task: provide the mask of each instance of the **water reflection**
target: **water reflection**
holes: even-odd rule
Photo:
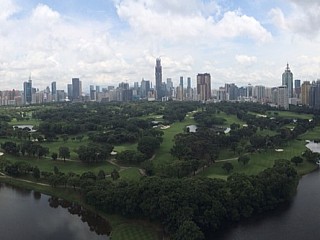
[[[86,209],[79,205],[75,203],[71,202],[58,198],[54,197],[50,197],[48,200],[49,202],[49,206],[53,208],[57,208],[60,206],[65,209],[67,209],[69,213],[73,215],[77,215],[81,218],[82,222],[87,223],[90,229],[90,231],[94,231],[96,234],[101,235],[110,235],[111,231],[111,227],[109,223],[103,218],[97,214]]]

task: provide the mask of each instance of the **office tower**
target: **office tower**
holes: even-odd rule
[[[72,78],[72,100],[79,100],[81,95],[81,84],[79,78]]]
[[[147,98],[148,94],[148,93],[150,90],[150,81],[142,79],[141,84],[141,88],[140,92],[141,90],[140,97],[143,98]]]
[[[187,79],[187,100],[192,100],[192,94],[193,96],[192,92],[191,83],[191,79],[189,76]]]
[[[100,93],[100,86],[96,86],[96,92],[97,94]]]
[[[197,76],[197,91],[198,99],[202,101],[206,101],[210,99],[211,97],[211,77],[209,73],[200,74],[200,72]]]
[[[129,84],[124,82],[120,82],[122,83],[119,83],[119,88],[123,89],[124,90],[129,90]]]
[[[57,101],[57,93],[56,82],[52,82],[51,85],[51,89],[52,101]]]
[[[97,93],[95,89],[94,85],[90,85],[90,100],[92,101],[96,101],[97,97]]]
[[[238,89],[239,93],[239,97],[242,98],[247,96],[247,88],[245,87],[241,87]]]
[[[161,59],[159,58],[156,59],[155,74],[155,80],[156,88],[155,86],[157,96],[157,100],[162,100],[162,98],[164,95],[164,93],[162,93],[162,72]]]
[[[295,86],[294,93],[295,91],[295,96],[298,98],[300,98],[301,94],[301,80],[296,79],[294,82]]]
[[[140,89],[139,88],[139,82],[134,82],[134,87],[132,87],[136,90]]]
[[[56,82],[52,82],[51,85],[51,91],[52,95],[55,95],[57,93]]]
[[[180,101],[184,100],[184,85],[183,76],[180,76],[179,89],[180,93],[179,94],[179,98],[180,96],[179,100],[182,100]]]
[[[67,87],[67,91],[68,99],[71,101],[73,98],[73,88],[72,84],[68,84]]]
[[[289,104],[288,93],[288,89],[286,85],[278,87],[278,102],[277,100],[278,107],[280,107],[286,109],[286,110],[289,109]]]
[[[284,73],[282,75],[282,86],[287,86],[288,94],[288,98],[292,98],[293,96],[293,74],[290,69],[289,66],[289,64],[288,63]]]
[[[31,104],[32,102],[32,84],[31,75],[28,81],[29,82],[25,82],[23,83],[24,93],[24,103],[27,104]]]
[[[238,87],[233,83],[231,84],[225,84],[225,89],[227,97],[227,100],[233,101],[238,99],[239,94]]]
[[[311,85],[309,81],[304,81],[301,87],[301,96],[302,104],[305,105],[309,105],[309,94],[311,86]]]

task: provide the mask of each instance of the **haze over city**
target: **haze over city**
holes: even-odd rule
[[[241,86],[250,83],[254,85],[279,86],[282,75],[288,61],[295,74],[294,79],[314,81],[319,77],[320,56],[318,56],[319,44],[320,19],[319,14],[320,4],[317,0],[302,1],[294,0],[266,1],[252,1],[174,0],[157,1],[153,0],[95,0],[91,1],[77,0],[62,1],[10,0],[0,0],[0,73],[1,89],[20,89],[31,73],[34,83],[40,88],[44,88],[52,81],[56,81],[59,88],[63,88],[74,77],[79,77],[87,89],[90,84],[105,86],[116,84],[123,81],[132,84],[144,78],[154,82],[154,65],[156,57],[161,57],[163,69],[163,79],[171,78],[177,86],[180,76],[196,78],[198,72],[210,72],[212,81],[212,88],[216,88],[224,84],[233,82]]]

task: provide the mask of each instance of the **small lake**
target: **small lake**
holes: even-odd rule
[[[95,213],[91,212],[76,204],[36,192],[13,187],[4,184],[0,184],[0,216],[1,222],[0,226],[1,240],[33,240],[37,239],[56,240],[56,239],[63,240],[108,240],[111,229],[110,224],[105,220]]]

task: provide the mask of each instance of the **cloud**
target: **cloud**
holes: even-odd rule
[[[238,63],[244,65],[249,66],[247,65],[251,65],[257,62],[257,58],[254,56],[240,55],[236,55],[235,58]]]
[[[0,21],[6,20],[7,19],[13,15],[13,14],[17,13],[20,9],[12,0],[0,0],[0,7],[1,5],[0,12]]]
[[[255,19],[240,13],[239,11],[228,11],[221,15],[221,10],[217,4],[213,1],[190,1],[191,6],[195,6],[201,3],[200,7],[189,7],[189,1],[187,5],[185,1],[177,0],[171,2],[167,1],[146,0],[140,0],[134,1],[128,0],[116,1],[117,13],[122,20],[127,21],[134,30],[142,35],[152,35],[158,38],[170,41],[174,40],[179,41],[183,40],[187,41],[189,40],[206,41],[243,36],[250,38],[258,42],[264,42],[269,41],[272,37],[270,33]],[[177,5],[186,7],[179,8],[178,9]],[[206,7],[211,10],[205,11]]]
[[[307,37],[310,39],[318,37],[320,32],[320,14],[319,16],[320,8],[320,2],[317,0],[308,0],[304,1],[294,0],[288,0],[290,4],[288,6],[291,11],[286,16],[280,8],[273,8],[269,13],[273,21],[274,25],[285,31],[289,31],[292,33]]]

